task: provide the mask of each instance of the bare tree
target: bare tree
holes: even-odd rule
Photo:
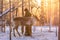
[[[41,1],[41,9],[40,20],[40,24],[43,25],[44,25],[45,22],[47,22],[47,20],[45,16],[46,15],[44,11],[44,1]]]

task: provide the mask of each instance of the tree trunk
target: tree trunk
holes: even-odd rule
[[[60,24],[59,24],[58,35],[58,40],[60,40]]]
[[[60,21],[59,21],[59,27],[58,27],[58,40],[60,40]],[[60,16],[59,16],[59,20],[60,20]],[[59,14],[60,15],[60,14]]]
[[[25,30],[25,36],[31,36],[32,34],[32,29],[31,25],[26,25]]]
[[[21,28],[22,34],[24,33],[24,28],[23,24]]]
[[[60,21],[59,22],[58,33],[58,40],[60,40]],[[60,20],[60,16],[59,15],[59,20]]]

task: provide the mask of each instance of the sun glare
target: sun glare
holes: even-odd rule
[[[4,0],[7,2],[9,2],[9,0]]]
[[[41,2],[41,0],[36,0],[38,6],[40,6]]]

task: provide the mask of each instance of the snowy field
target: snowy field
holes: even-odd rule
[[[21,34],[21,36],[20,37],[17,35],[17,37],[14,37],[13,34],[12,34],[12,40],[59,40],[57,39],[58,37],[56,36],[56,30],[58,29],[56,27],[51,27],[51,32],[48,31],[49,30],[49,27],[48,26],[40,27],[39,26],[34,26],[32,27],[32,37],[31,36],[25,36]],[[2,32],[0,32],[0,40],[9,40],[9,27],[6,27],[6,33],[2,33]],[[42,29],[42,32],[41,29]],[[21,30],[20,33],[21,33]],[[19,28],[20,29],[20,28]],[[13,32],[12,33],[13,33]]]

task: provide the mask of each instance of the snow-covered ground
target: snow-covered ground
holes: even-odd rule
[[[12,40],[58,40],[58,37],[56,35],[56,27],[51,27],[51,30],[52,32],[47,31],[49,30],[49,27],[47,26],[41,27],[37,26],[33,26],[32,29],[32,33],[33,31],[32,36],[25,36],[23,35],[19,37],[20,36],[14,37],[12,33]],[[9,40],[9,27],[6,28],[6,33],[4,33],[0,32],[0,40]],[[41,30],[42,28],[42,32]]]

